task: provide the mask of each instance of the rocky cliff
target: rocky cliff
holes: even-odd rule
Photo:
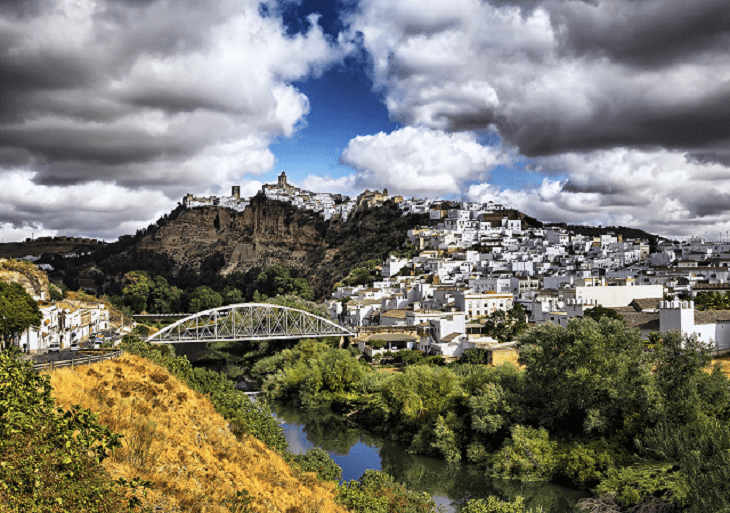
[[[54,266],[67,266],[57,271],[72,290],[83,282],[100,287],[106,294],[120,294],[125,284],[124,275],[132,270],[144,270],[150,274],[163,276],[174,285],[184,288],[207,285],[220,289],[229,284],[244,289],[253,282],[260,271],[277,264],[294,269],[308,281],[309,285],[319,297],[329,296],[333,286],[353,269],[370,259],[380,261],[405,243],[407,229],[428,222],[428,216],[403,216],[395,204],[359,209],[345,222],[325,222],[319,215],[258,195],[243,212],[215,206],[189,208],[179,207],[154,224],[132,236],[121,236],[119,242],[102,247],[89,258],[54,260]]]
[[[201,274],[215,273],[224,278],[238,272],[245,273],[251,269],[263,269],[279,263],[294,269],[305,275],[313,288],[328,288],[334,283],[332,274],[319,272],[330,258],[324,236],[332,227],[331,223],[325,223],[313,214],[298,209],[288,204],[257,196],[243,213],[223,207],[212,206],[180,210],[172,220],[148,230],[135,245],[114,258],[136,255],[153,255],[160,261],[165,261],[171,275],[194,272]],[[147,267],[141,263],[135,267]]]
[[[44,299],[48,300],[50,296],[48,277],[44,271],[38,269],[35,265],[30,262],[24,261],[8,260],[2,259],[0,262],[0,282],[13,283],[18,283],[23,286],[27,293],[39,299]]]

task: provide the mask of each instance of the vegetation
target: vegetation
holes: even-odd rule
[[[276,453],[254,438],[238,430],[232,422],[219,415],[220,405],[215,406],[210,398],[193,390],[165,369],[144,358],[126,354],[122,358],[89,367],[59,370],[52,374],[53,393],[59,403],[64,405],[79,401],[87,408],[97,412],[102,423],[123,436],[120,447],[103,464],[107,472],[130,481],[134,475],[152,484],[146,496],[139,498],[148,511],[208,512],[317,511],[329,513],[345,513],[335,502],[335,484],[322,482],[311,472],[298,469],[287,463],[286,455]],[[205,375],[214,381],[204,386],[215,396],[225,389],[214,377]],[[64,511],[82,512],[83,508],[68,507]]]
[[[587,309],[583,312],[583,316],[599,321],[602,317],[606,317],[610,319],[619,320],[624,320],[623,316],[619,314],[616,310],[598,305],[594,307]]]
[[[516,304],[510,311],[496,310],[486,317],[484,322],[483,333],[501,342],[506,342],[515,340],[517,336],[527,330],[526,313],[520,304]]]
[[[257,368],[268,396],[312,410],[325,408],[344,413],[363,426],[406,445],[410,451],[454,461],[466,460],[478,464],[495,477],[562,482],[593,490],[601,504],[614,503],[618,509],[651,505],[653,510],[724,511],[730,507],[730,385],[719,369],[710,369],[710,351],[694,338],[674,333],[664,334],[660,343],[647,347],[638,330],[629,329],[621,322],[602,316],[598,322],[590,318],[573,319],[567,327],[544,325],[519,336],[521,371],[509,365],[487,367],[482,351],[467,352],[463,362],[446,366],[408,365],[399,373],[382,373],[364,364],[349,351],[306,342],[271,358]],[[586,511],[592,510],[596,503],[585,502]]]
[[[97,416],[71,402],[66,409],[58,408],[53,397],[49,378],[35,372],[29,362],[19,360],[19,354],[15,348],[0,353],[0,511],[38,513],[77,511],[100,512],[119,512],[135,509],[136,501],[127,499],[130,490],[124,481],[114,481],[102,464],[112,450],[121,447],[121,437],[99,422]]]
[[[694,298],[695,308],[700,311],[711,310],[726,310],[730,309],[730,296],[726,293],[714,292],[716,293],[701,292]]]
[[[234,432],[250,434],[265,443],[268,447],[281,453],[285,453],[287,446],[282,430],[263,403],[253,403],[243,394],[235,390],[234,383],[224,376],[211,370],[203,368],[193,368],[187,358],[175,356],[169,346],[155,346],[142,340],[135,336],[125,336],[121,345],[125,352],[143,357],[164,368],[187,385],[193,390],[209,397],[217,412],[230,422]]]
[[[116,307],[127,310],[126,315],[138,314],[143,312],[161,314],[186,311],[193,313],[226,305],[248,302],[267,302],[270,296],[295,296],[304,301],[314,300],[314,295],[305,278],[299,276],[297,272],[279,264],[260,272],[254,283],[248,287],[246,292],[232,285],[227,285],[218,290],[206,285],[199,286],[186,290],[170,285],[166,278],[160,275],[152,277],[145,271],[136,270],[125,274],[125,280],[128,284],[123,290],[123,297],[114,296],[110,298]],[[250,277],[235,275],[231,281],[235,282],[246,282]]]
[[[337,502],[351,510],[360,513],[387,513],[396,511],[400,513],[429,513],[437,509],[433,500],[428,494],[420,494],[406,490],[404,486],[396,482],[392,477],[385,473],[371,470],[366,470],[359,480],[347,482],[338,487]]]
[[[8,338],[14,339],[31,327],[39,327],[41,323],[42,317],[37,303],[25,290],[20,284],[0,282],[0,321],[2,321],[2,332],[0,332],[4,341]]]

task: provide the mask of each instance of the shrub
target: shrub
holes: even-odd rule
[[[17,350],[0,352],[0,493],[3,511],[21,511],[31,513],[50,513],[72,511],[103,512],[119,512],[128,510],[130,503],[126,499],[125,483],[113,481],[101,464],[109,451],[121,447],[120,437],[98,422],[96,415],[77,406],[65,411],[57,407],[52,397],[49,377],[35,372],[30,363],[19,360]]]
[[[501,450],[494,454],[491,460],[491,473],[496,477],[511,479],[515,478],[527,481],[534,481],[549,480],[553,477],[557,464],[557,459],[555,454],[557,443],[550,440],[548,432],[543,428],[539,429],[517,425],[512,428],[510,437],[505,442]]]
[[[389,513],[394,510],[403,513],[431,513],[436,507],[432,498],[426,493],[418,493],[406,490],[404,486],[398,483],[389,475],[382,472],[367,469],[358,481],[354,480],[340,484],[337,489],[338,494],[336,499],[338,503],[356,513]]]
[[[302,472],[315,472],[320,480],[327,481],[339,481],[342,476],[342,469],[332,459],[327,452],[317,447],[309,449],[305,454],[296,455],[292,458],[294,466],[299,468]]]

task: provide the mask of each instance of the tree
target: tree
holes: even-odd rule
[[[216,308],[222,306],[222,299],[221,295],[209,287],[205,286],[197,287],[189,297],[188,311],[191,313],[195,313],[201,311]]]
[[[255,285],[257,291],[261,294],[271,297],[278,295],[294,294],[306,300],[310,301],[314,299],[314,293],[309,286],[307,281],[304,277],[299,277],[296,271],[280,264],[277,264],[260,273],[256,280]]]
[[[124,275],[126,279],[132,283],[123,289],[124,303],[131,308],[133,312],[140,313],[146,309],[149,295],[154,286],[154,283],[146,272],[142,271],[132,271]]]
[[[512,341],[518,335],[527,329],[527,325],[525,321],[525,313],[521,305],[517,304],[509,311],[497,310],[487,317],[484,328],[486,334],[502,342]]]
[[[242,292],[238,289],[234,287],[230,286],[226,286],[221,293],[224,305],[237,304],[245,302]]]
[[[642,415],[650,409],[650,402],[656,400],[651,369],[654,365],[651,354],[644,351],[644,343],[638,330],[628,329],[622,322],[602,317],[599,323],[590,318],[577,318],[570,321],[567,328],[551,324],[541,325],[521,336],[519,363],[526,366],[527,396],[535,422],[557,432],[610,434],[629,425],[626,421],[637,412]]]
[[[0,319],[3,323],[2,329],[3,342],[8,337],[15,339],[31,327],[36,327],[40,326],[42,320],[42,316],[37,303],[25,290],[20,284],[15,283],[11,284],[0,282]]]
[[[587,309],[583,313],[583,317],[587,317],[599,322],[602,317],[606,317],[610,319],[623,321],[625,319],[619,313],[614,310],[610,308],[606,308],[600,305],[595,306],[595,307]]]

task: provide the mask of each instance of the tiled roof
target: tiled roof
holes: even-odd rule
[[[458,337],[464,335],[461,333],[452,333],[441,338],[441,342],[451,342]]]
[[[730,310],[712,310],[708,311],[694,311],[695,325],[701,325],[712,324],[723,321],[730,321]]]
[[[634,299],[629,306],[633,306],[637,311],[648,310],[656,310],[658,307],[661,300],[660,298],[646,298],[642,299]]]
[[[626,326],[630,328],[638,328],[642,330],[659,331],[659,313],[652,313],[632,311],[620,311],[616,309],[619,314],[623,316]]]
[[[399,333],[377,333],[368,337],[367,341],[374,340],[383,340],[387,342],[413,342],[418,340],[418,337],[411,335]]]
[[[398,309],[392,309],[394,310],[389,310],[381,314],[381,317],[387,317],[392,318],[405,319],[407,311],[406,310]]]

